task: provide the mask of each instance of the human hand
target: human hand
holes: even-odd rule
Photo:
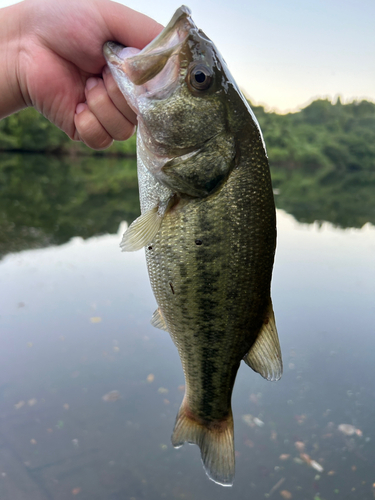
[[[141,49],[161,31],[162,27],[150,18],[124,6],[109,0],[63,0],[25,0],[24,2],[8,8],[16,21],[7,36],[12,36],[13,43],[7,45],[13,53],[7,60],[12,59],[8,73],[12,74],[12,63],[14,68],[16,90],[12,89],[12,99],[18,101],[18,109],[26,106],[33,106],[53,123],[66,132],[69,137],[75,140],[81,140],[94,149],[103,149],[111,145],[113,139],[124,140],[130,137],[134,132],[137,117],[127,104],[110,73],[106,70],[102,49],[104,43],[109,40],[115,40],[126,46],[132,46]]]

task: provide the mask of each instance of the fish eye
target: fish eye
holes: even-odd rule
[[[190,87],[196,90],[206,90],[212,85],[213,81],[213,74],[211,70],[206,65],[202,64],[197,64],[192,67],[188,73],[188,77],[187,81]]]

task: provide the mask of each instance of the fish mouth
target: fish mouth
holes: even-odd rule
[[[103,50],[104,56],[113,74],[127,79],[128,85],[133,85],[133,91],[136,90],[137,95],[146,94],[148,98],[165,98],[175,87],[179,79],[180,69],[179,54],[187,39],[193,32],[197,33],[198,29],[191,18],[191,10],[185,6],[181,6],[175,13],[171,20],[161,33],[141,51],[137,49],[123,46],[111,41],[105,43]]]

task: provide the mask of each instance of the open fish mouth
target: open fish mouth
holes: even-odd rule
[[[179,54],[184,43],[191,33],[199,31],[190,16],[191,12],[188,7],[182,6],[176,12],[172,19],[160,34],[148,45],[142,50],[123,46],[113,42],[106,42],[103,48],[105,59],[111,68],[128,80],[128,87],[135,91],[137,95],[145,94],[150,98],[163,98],[173,91],[179,80],[180,68]]]

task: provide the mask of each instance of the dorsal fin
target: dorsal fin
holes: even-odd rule
[[[244,358],[245,363],[267,380],[274,381],[279,380],[281,377],[283,369],[281,352],[272,304],[271,299],[270,298],[269,307],[266,316],[266,318],[255,342],[248,353]]]
[[[156,328],[167,331],[168,332],[167,326],[163,317],[161,313],[160,308],[159,308],[155,310],[151,319],[151,325],[155,327]]]
[[[139,217],[131,224],[124,234],[120,246],[123,251],[135,251],[140,249],[150,243],[159,230],[161,225],[162,219],[158,213],[158,206],[156,206]]]

